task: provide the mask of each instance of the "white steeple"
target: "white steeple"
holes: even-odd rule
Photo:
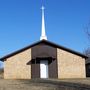
[[[44,13],[44,9],[45,9],[43,5],[41,9],[42,11],[42,27],[40,40],[47,40],[47,38],[45,30],[45,22]]]

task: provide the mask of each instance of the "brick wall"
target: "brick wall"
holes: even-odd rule
[[[69,51],[60,50],[62,49],[57,49],[57,57],[58,71],[58,78],[86,78],[85,63],[85,59],[77,55],[67,52]]]
[[[70,52],[59,49],[57,49],[57,62],[58,74],[58,78],[86,78],[85,63],[85,59],[77,55],[70,53]],[[27,49],[29,50],[26,50],[9,58],[5,60],[7,61],[4,62],[5,66],[4,64],[5,67],[4,68],[4,78],[7,79],[31,79],[31,66],[32,65],[28,64],[31,60],[31,49]]]
[[[31,49],[27,49],[29,50],[26,50],[9,58],[3,63],[5,64],[4,67],[5,65],[4,70],[4,78],[7,79],[31,79],[31,65],[28,65],[28,61],[29,63],[31,59]]]

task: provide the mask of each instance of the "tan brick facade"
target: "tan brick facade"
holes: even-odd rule
[[[58,77],[59,79],[64,78],[86,78],[85,63],[85,58],[81,58],[83,57],[77,55],[64,50],[60,49],[57,48],[57,69]],[[31,79],[31,66],[30,62],[32,57],[31,58],[32,53],[31,55],[31,49],[30,49],[23,51],[6,59],[4,62],[5,66],[4,64],[4,78],[7,79]]]
[[[7,79],[31,79],[31,65],[29,64],[28,66],[28,62],[30,62],[31,58],[31,49],[27,49],[29,50],[26,50],[9,58],[3,63],[5,64],[4,67],[5,65],[4,70],[4,78]]]
[[[59,49],[57,49],[57,59],[58,73],[58,78],[86,78],[85,63],[85,58],[80,57],[80,56],[70,53],[70,52]]]

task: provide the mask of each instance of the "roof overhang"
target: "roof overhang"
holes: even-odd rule
[[[43,40],[39,41],[30,45],[23,48],[14,52],[0,58],[1,61],[4,61],[8,58],[19,53],[32,47],[41,43],[45,43],[55,47],[58,48],[59,48],[72,53],[82,57],[85,58],[89,58],[87,56],[81,53],[70,49],[60,45],[54,43],[46,40]]]

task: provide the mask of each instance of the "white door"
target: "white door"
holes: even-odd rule
[[[40,78],[48,78],[48,61],[46,60],[41,60],[40,63]]]

